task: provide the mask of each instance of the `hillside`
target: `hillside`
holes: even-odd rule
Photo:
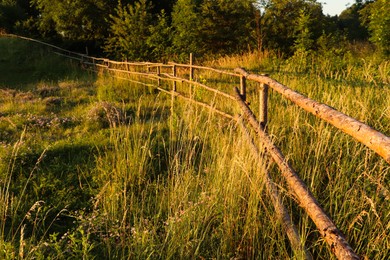
[[[315,259],[333,259],[332,252],[286,186],[275,166],[253,154],[242,130],[234,121],[227,120],[208,110],[157,92],[155,88],[113,78],[105,72],[95,73],[82,70],[77,62],[55,55],[48,48],[17,39],[0,38],[0,206],[0,258],[8,259],[85,258],[108,259],[186,259],[190,258],[213,259],[281,259],[296,258],[279,221],[275,220],[274,208],[266,192],[264,173],[265,166],[280,190],[284,203],[309,251]],[[367,259],[384,259],[389,253],[390,167],[384,160],[351,138],[271,92],[270,96],[269,133],[320,203],[342,231],[358,254]],[[271,55],[252,53],[210,61],[213,66],[221,68],[245,67],[249,70],[269,73],[278,80],[314,99],[327,104],[370,125],[386,134],[390,135],[389,62],[332,60],[325,57],[309,59],[295,56],[288,60],[282,60]],[[228,77],[218,79],[209,72],[196,75],[196,79],[219,88],[232,88],[235,84],[228,81]],[[248,99],[256,112],[258,99],[255,83],[248,83]],[[218,101],[215,97],[197,88],[192,94],[198,99]],[[222,107],[233,113],[239,111],[230,102],[221,102]],[[176,87],[184,89],[183,81]]]

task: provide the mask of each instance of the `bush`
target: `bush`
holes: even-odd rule
[[[88,111],[87,116],[87,121],[89,126],[91,127],[102,128],[106,128],[119,125],[123,123],[125,118],[122,110],[117,107],[111,103],[105,102],[101,102],[97,103]]]

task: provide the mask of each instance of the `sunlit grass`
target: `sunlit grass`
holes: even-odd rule
[[[0,100],[0,258],[53,259],[83,258],[112,259],[296,259],[270,202],[266,194],[262,171],[265,160],[253,154],[240,128],[236,123],[207,110],[177,99],[171,104],[171,97],[150,87],[114,78],[107,74],[101,73],[95,76],[34,82],[16,91],[4,88]],[[390,216],[389,165],[363,145],[270,91],[269,123],[268,130],[272,138],[359,255],[368,259],[385,259],[390,252],[389,227]],[[331,106],[389,135],[390,121],[389,65],[387,61],[359,60],[354,63],[347,60],[332,61],[325,58],[295,57],[285,61],[271,53],[251,53],[212,61],[208,65],[220,68],[242,67],[257,73],[269,73],[273,78],[313,99]],[[278,187],[304,242],[315,259],[334,259],[330,249],[305,213],[299,207],[274,165],[269,165],[269,170]],[[195,86],[190,93],[187,83],[177,82],[177,89],[234,115],[241,113],[233,101],[214,95]],[[196,80],[229,93],[239,84],[239,80],[209,72],[194,71]],[[254,112],[258,113],[258,85],[248,82],[248,100]],[[172,82],[165,82],[162,87],[172,89]]]

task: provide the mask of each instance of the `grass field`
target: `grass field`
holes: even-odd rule
[[[265,162],[254,156],[239,126],[204,109],[176,100],[171,113],[171,98],[150,88],[112,78],[103,73],[96,74],[81,70],[77,64],[55,55],[45,48],[35,44],[14,39],[0,38],[0,259],[284,259],[296,259],[280,223],[276,220],[270,199],[266,195],[262,169]],[[283,99],[278,94],[270,93],[269,133],[329,215],[343,232],[356,252],[365,259],[386,259],[390,253],[390,167],[384,160],[356,141]],[[340,58],[323,55],[319,58],[307,56],[283,60],[270,53],[252,53],[210,61],[207,65],[230,69],[241,66],[258,73],[269,73],[273,78],[316,100],[330,105],[390,136],[390,62],[350,55]],[[268,170],[282,192],[283,200],[299,230],[302,239],[315,259],[334,259],[331,251],[307,215],[298,207],[275,166],[271,165]],[[236,83],[205,73],[197,75],[198,79],[217,88],[232,88]],[[201,99],[218,101],[219,107],[235,114],[239,111],[231,102],[220,100],[199,90],[194,94]],[[256,114],[258,96],[255,84],[248,83],[249,101]]]

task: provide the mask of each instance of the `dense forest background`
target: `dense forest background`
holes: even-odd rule
[[[386,0],[357,0],[338,16],[323,15],[321,2],[313,0],[182,0],[34,0],[0,0],[0,32],[14,33],[46,40],[74,50],[85,52],[86,48],[95,55],[102,55],[121,60],[137,60],[164,61],[168,59],[184,60],[191,52],[196,54],[198,58],[203,58],[242,53],[249,51],[271,51],[279,55],[288,57],[295,54],[324,53],[342,55],[349,53],[359,46],[359,50],[368,49],[382,57],[389,57],[390,50],[390,6]]]

